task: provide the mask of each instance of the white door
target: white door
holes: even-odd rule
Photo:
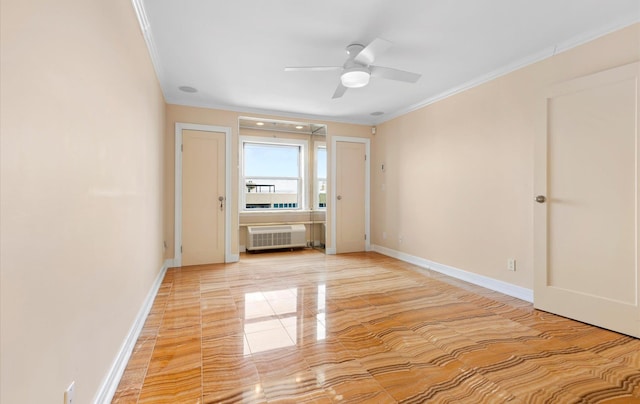
[[[335,198],[336,220],[336,253],[343,253],[365,251],[366,238],[365,215],[366,183],[365,174],[366,162],[366,149],[364,143],[338,141],[335,148],[336,158],[336,193]]]
[[[225,261],[225,154],[225,133],[191,130],[182,130],[182,137],[183,144],[182,165],[182,266],[215,263],[220,263]]]
[[[536,139],[536,199],[534,217],[535,239],[534,260],[535,279],[534,294],[535,307],[619,332],[640,337],[640,328],[638,252],[640,245],[638,239],[638,173],[638,156],[640,152],[638,141],[638,81],[640,64],[636,63],[555,85],[547,97],[547,132]]]

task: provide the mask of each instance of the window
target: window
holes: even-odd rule
[[[241,182],[243,190],[243,211],[269,210],[295,210],[304,208],[305,172],[305,157],[307,142],[303,140],[253,137],[241,137],[242,178]]]
[[[315,146],[315,180],[316,182],[314,190],[314,204],[316,209],[326,209],[327,176],[327,154],[326,143],[322,142],[317,142]]]

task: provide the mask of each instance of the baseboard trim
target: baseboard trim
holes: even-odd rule
[[[110,404],[124,372],[147,317],[150,311],[168,268],[173,267],[173,260],[167,258],[164,263],[142,305],[122,345],[94,399],[94,404]]]
[[[326,254],[329,255],[336,255],[337,253],[336,248],[326,248],[325,251]]]
[[[515,285],[502,281],[482,275],[477,274],[450,266],[442,264],[419,257],[378,245],[372,245],[373,251],[413,264],[422,268],[429,269],[473,284],[523,300],[529,302],[533,303],[533,290]]]

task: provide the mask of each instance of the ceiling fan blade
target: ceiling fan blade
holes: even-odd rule
[[[340,82],[337,87],[332,97],[332,99],[334,99],[342,97],[347,90],[347,87],[346,87]]]
[[[376,38],[359,53],[354,59],[357,62],[368,66],[374,63],[376,56],[383,53],[391,47],[392,43],[386,40],[380,38]]]
[[[341,66],[306,66],[304,67],[286,67],[285,66],[284,71],[288,72],[297,71],[334,71],[341,70],[344,68]]]
[[[406,82],[411,83],[415,83],[421,78],[420,74],[405,71],[386,67],[378,66],[370,66],[371,75],[374,77],[379,77],[387,79]]]

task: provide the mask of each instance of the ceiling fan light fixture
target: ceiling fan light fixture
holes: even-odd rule
[[[370,75],[369,71],[363,67],[354,67],[344,71],[344,72],[341,76],[341,82],[344,87],[351,88],[358,88],[366,86],[369,83]]]

